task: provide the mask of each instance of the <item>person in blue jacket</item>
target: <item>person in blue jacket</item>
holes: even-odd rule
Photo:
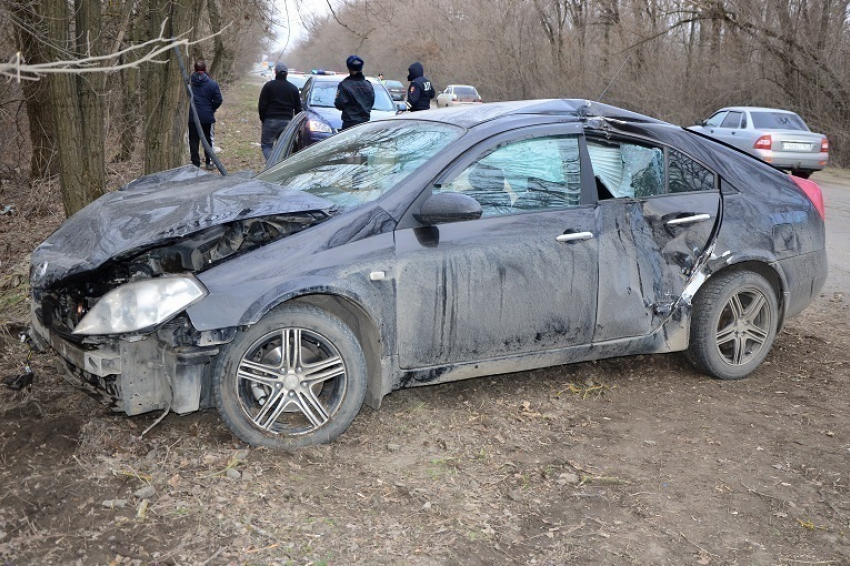
[[[194,72],[191,76],[191,82],[194,104],[201,124],[202,132],[198,132],[191,111],[189,118],[189,140],[191,163],[199,168],[201,163],[199,153],[200,137],[202,133],[212,148],[211,133],[211,127],[215,121],[215,112],[221,106],[223,99],[218,83],[209,77],[205,61],[199,60],[194,63]],[[205,149],[205,163],[208,170],[213,169],[210,156]]]
[[[421,62],[414,62],[408,69],[409,72],[407,78],[410,83],[407,95],[407,104],[411,112],[430,109],[430,101],[435,97],[435,92],[429,79],[424,76],[424,70]]]

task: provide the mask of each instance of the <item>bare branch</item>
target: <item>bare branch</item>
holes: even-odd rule
[[[40,64],[26,64],[19,51],[8,63],[0,63],[0,75],[13,79],[19,82],[23,80],[38,80],[43,76],[50,74],[69,74],[114,72],[129,68],[134,68],[145,62],[158,63],[165,62],[155,59],[159,55],[168,51],[176,46],[188,46],[196,44],[219,35],[227,29],[230,24],[217,32],[192,42],[185,38],[190,32],[182,34],[176,38],[163,38],[166,23],[164,20],[158,37],[135,46],[129,47],[123,50],[99,56],[93,56],[72,60],[57,61]],[[148,50],[144,55],[134,61],[117,65],[102,66],[98,64],[106,61],[113,61],[125,54],[138,52]]]

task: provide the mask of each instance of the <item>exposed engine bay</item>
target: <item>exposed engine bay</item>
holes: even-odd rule
[[[300,231],[329,218],[329,214],[322,212],[286,214],[242,220],[211,227],[173,242],[137,253],[128,257],[114,259],[95,271],[76,276],[65,281],[44,293],[40,298],[42,307],[41,313],[44,324],[65,338],[77,341],[81,339],[70,334],[80,320],[104,294],[125,283],[167,274],[190,273],[199,273],[230,258]]]
[[[68,377],[77,385],[117,411],[132,415],[167,408],[179,413],[191,412],[212,404],[208,387],[204,385],[203,375],[211,359],[218,351],[218,346],[233,339],[235,328],[203,333],[193,328],[186,313],[180,314],[150,333],[100,336],[80,336],[71,333],[84,316],[105,294],[122,285],[141,280],[182,273],[200,273],[222,262],[315,225],[331,217],[329,212],[316,211],[274,215],[240,220],[208,228],[161,245],[114,258],[95,270],[71,276],[45,289],[33,291],[33,336],[35,343],[44,347],[47,341],[64,359]]]

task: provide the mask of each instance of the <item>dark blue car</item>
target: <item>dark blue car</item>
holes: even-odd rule
[[[419,112],[359,125],[294,154],[260,174],[213,175],[189,166],[144,177],[107,194],[67,220],[30,256],[33,341],[52,348],[84,387],[102,392],[116,409],[132,415],[159,409],[183,413],[214,406],[234,433],[249,444],[286,448],[331,441],[346,430],[365,403],[377,409],[383,397],[396,389],[625,355],[682,352],[696,370],[718,379],[743,379],[762,364],[783,324],[817,298],[827,276],[823,199],[817,184],[788,175],[747,154],[692,131],[608,105],[581,100],[546,100],[488,104]],[[318,109],[330,107],[332,84],[313,78],[307,116],[318,121]]]
[[[315,75],[309,78],[301,90],[302,107],[303,112],[294,118],[287,129],[280,136],[281,141],[274,149],[267,164],[270,165],[280,160],[281,146],[286,141],[286,156],[312,144],[325,139],[337,133],[342,126],[341,111],[335,108],[334,104],[338,83],[344,79],[345,75],[337,74],[335,75]],[[369,78],[375,90],[375,99],[371,112],[370,121],[386,118],[396,115],[404,105],[398,106],[392,99],[385,87],[379,81]]]

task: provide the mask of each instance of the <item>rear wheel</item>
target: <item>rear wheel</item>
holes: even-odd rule
[[[775,291],[764,277],[750,271],[739,271],[719,274],[709,279],[694,299],[690,341],[686,356],[693,366],[701,372],[720,379],[740,379],[754,371],[767,355],[775,338],[778,315],[778,309]]]
[[[366,392],[366,365],[364,356],[357,339],[345,324],[322,310],[304,305],[281,307],[270,313],[258,323],[236,337],[218,356],[214,370],[213,388],[216,404],[222,418],[236,436],[250,445],[287,448],[330,442],[347,429],[359,411]]]

